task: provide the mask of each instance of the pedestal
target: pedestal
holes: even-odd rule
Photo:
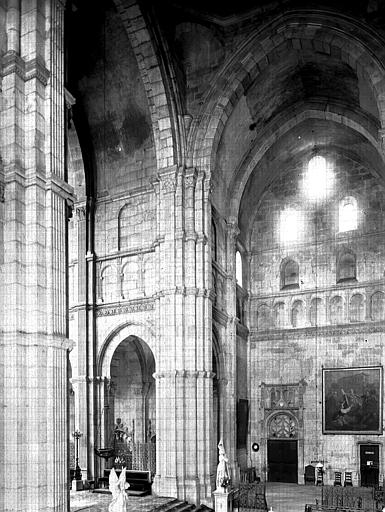
[[[213,492],[214,498],[214,508],[215,512],[232,512],[233,508],[234,490],[217,490]]]
[[[74,480],[76,479],[72,480],[72,490],[74,491],[78,491],[83,490],[83,481],[81,480]]]

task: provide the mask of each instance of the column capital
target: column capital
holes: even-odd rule
[[[191,188],[195,187],[196,182],[198,178],[198,172],[196,168],[194,167],[190,167],[185,169],[184,180],[186,188]]]
[[[175,165],[164,169],[158,172],[158,177],[160,185],[161,190],[165,193],[172,193],[176,191],[177,182],[177,178],[181,168]]]
[[[174,369],[176,370],[171,370],[156,372],[153,375],[154,379],[159,380],[163,378],[182,378],[187,379],[206,378],[213,379],[215,375],[213,372],[204,370],[188,370],[182,369],[184,370]]]
[[[75,208],[76,214],[78,221],[84,221],[86,218],[86,213],[87,211],[86,204],[81,204],[83,205],[77,205]]]
[[[227,227],[226,225],[228,235],[234,239],[235,240],[238,236],[240,234],[240,230],[238,226],[237,219],[234,217],[229,217],[228,221],[227,222]]]

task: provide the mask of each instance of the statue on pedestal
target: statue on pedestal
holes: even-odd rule
[[[121,472],[119,479],[116,473],[114,468],[112,468],[109,477],[109,489],[112,495],[112,500],[108,508],[108,512],[127,512],[128,497],[125,490],[131,486],[126,482],[126,468],[124,467]]]
[[[221,439],[218,445],[219,457],[219,462],[217,468],[216,484],[217,490],[223,490],[224,493],[230,486],[231,484],[230,470],[229,467],[228,458],[225,451],[222,439]]]

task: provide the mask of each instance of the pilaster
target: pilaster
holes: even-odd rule
[[[236,431],[237,419],[236,415],[237,399],[237,383],[236,379],[237,371],[236,365],[237,357],[237,349],[236,326],[237,326],[236,313],[236,243],[239,232],[235,219],[231,219],[227,222],[226,243],[226,269],[227,273],[226,284],[226,311],[228,315],[228,319],[226,327],[225,358],[226,375],[228,376],[227,388],[227,392],[224,397],[226,413],[224,424],[223,440],[226,447],[231,469],[233,482],[237,482],[239,478],[239,470],[237,461],[236,436]]]

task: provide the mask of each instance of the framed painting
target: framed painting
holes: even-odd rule
[[[323,369],[323,434],[382,434],[382,366],[371,366],[369,367],[337,368]]]

